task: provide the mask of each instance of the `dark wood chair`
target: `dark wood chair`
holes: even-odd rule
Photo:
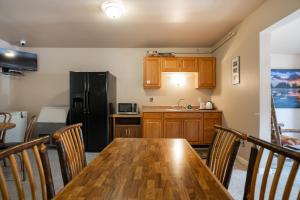
[[[86,165],[85,149],[84,144],[81,128],[82,124],[80,123],[65,127],[61,129],[54,133],[53,138],[56,143],[61,169],[64,185],[65,185],[77,175]]]
[[[277,188],[283,167],[287,158],[293,163],[292,167],[289,173],[287,181],[285,184],[284,192],[282,197],[276,196],[276,199],[289,199],[289,198],[299,166],[300,158],[300,154],[296,152],[291,150],[262,140],[251,136],[249,136],[247,141],[253,144],[250,155],[247,173],[245,188],[244,196],[244,200],[251,200],[255,199],[257,178],[262,156],[263,156],[264,152],[268,153],[267,162],[263,168],[264,170],[260,188],[259,189],[259,199],[274,199],[276,194]],[[278,157],[277,163],[277,167],[273,179],[269,178],[270,171],[274,157]],[[271,187],[269,191],[269,197],[265,197],[267,183],[271,181]],[[298,191],[298,195],[297,199],[300,200],[300,191]]]
[[[247,135],[238,131],[232,129],[226,128],[216,125],[215,126],[216,132],[212,141],[212,143],[209,148],[208,154],[207,165],[224,186],[226,188],[228,188],[234,164],[238,151],[241,142],[247,139]]]
[[[8,123],[10,122],[12,117],[10,113],[2,112],[0,112],[0,117],[4,119],[0,121],[3,123]],[[6,131],[7,130],[0,130],[0,144],[3,144],[5,141],[4,142]]]
[[[37,187],[35,179],[36,175],[34,173],[29,156],[28,151],[32,150],[38,171],[39,177],[42,196],[43,200],[51,199],[55,194],[50,166],[46,147],[47,146],[43,145],[49,141],[49,137],[48,136],[41,138],[9,148],[5,150],[0,152],[0,160],[7,158],[9,161],[17,190],[18,195],[18,199],[25,199],[25,190],[22,183],[18,169],[18,163],[17,165],[15,154],[21,154],[24,162],[25,168],[29,178],[30,187],[32,199],[37,199]],[[4,200],[10,199],[9,191],[3,171],[0,165],[0,187],[2,198]]]

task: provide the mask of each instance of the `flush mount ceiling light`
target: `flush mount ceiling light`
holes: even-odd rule
[[[114,1],[107,1],[103,3],[101,7],[102,7],[102,9],[107,16],[113,19],[116,19],[121,17],[124,12],[124,7],[120,2]]]

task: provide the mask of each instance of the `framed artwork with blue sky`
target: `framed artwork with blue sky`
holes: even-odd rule
[[[300,108],[300,69],[272,69],[271,72],[271,90],[275,105],[275,108]]]

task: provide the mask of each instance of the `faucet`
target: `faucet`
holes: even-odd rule
[[[181,108],[181,109],[185,109],[185,106],[180,104],[186,100],[184,99],[178,99],[177,104],[177,106]]]

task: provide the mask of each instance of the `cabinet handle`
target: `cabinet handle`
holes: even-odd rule
[[[130,137],[130,129],[128,129],[129,135]]]

